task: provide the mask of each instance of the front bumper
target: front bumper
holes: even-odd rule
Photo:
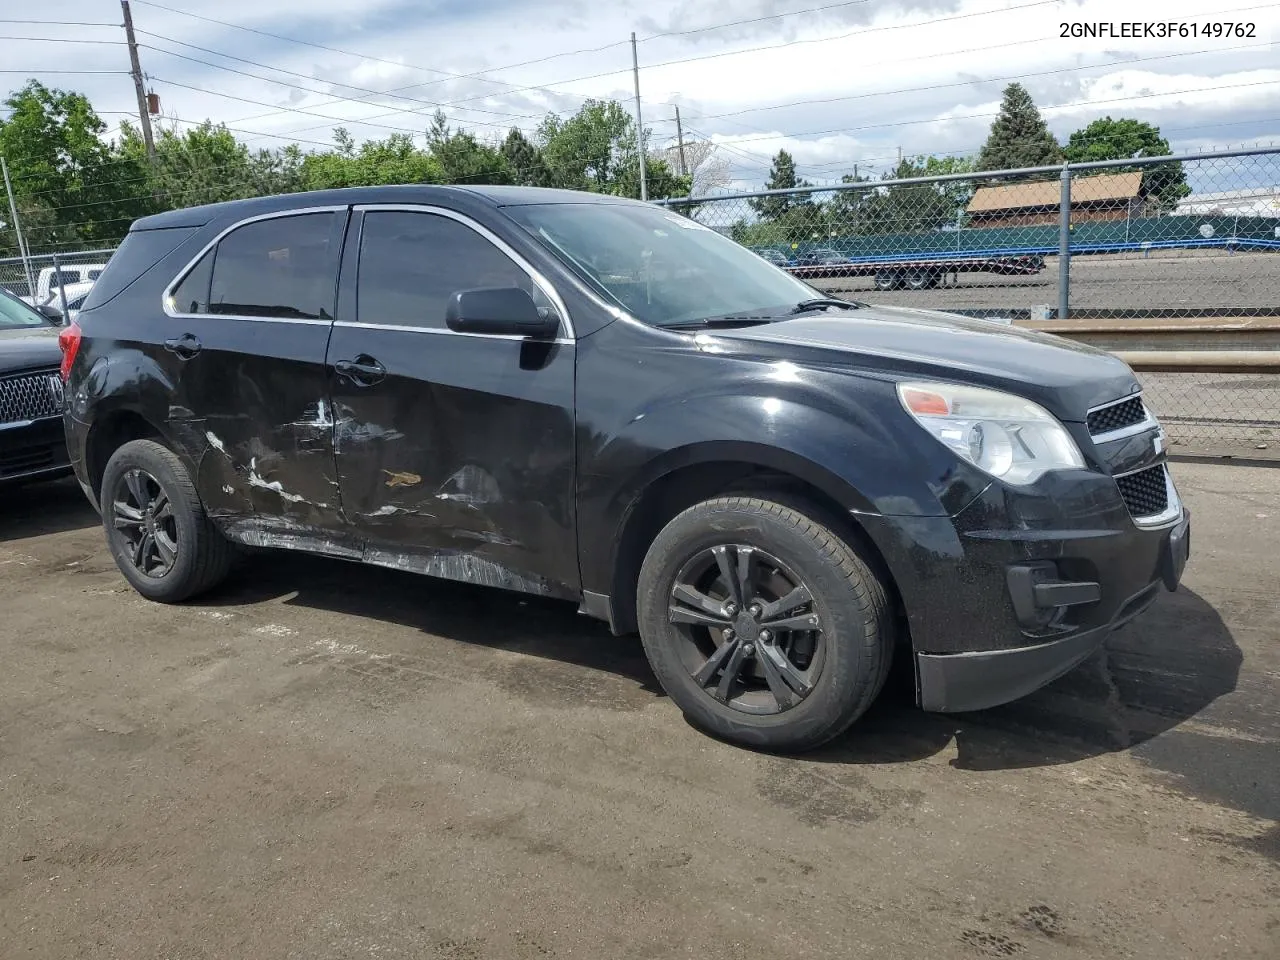
[[[53,478],[67,475],[72,471],[61,418],[55,417],[20,423],[0,425],[0,484]]]
[[[985,709],[1024,697],[1068,672],[1095,652],[1115,629],[1139,615],[1153,603],[1162,587],[1175,591],[1190,553],[1190,516],[1184,509],[1181,521],[1164,532],[1154,579],[1123,602],[1113,618],[1104,625],[1075,632],[1060,639],[1009,649],[938,654],[918,653],[916,657],[918,696],[921,707],[927,711],[958,712]]]
[[[954,518],[886,517],[862,518],[890,568],[902,598],[911,634],[920,706],[931,711],[980,710],[1022,697],[1065,673],[1094,652],[1117,627],[1143,612],[1163,588],[1176,589],[1189,555],[1190,515],[1179,503],[1167,522],[1141,526],[1130,517],[1113,478],[1087,470],[1052,475],[1034,489],[1016,490],[994,484]]]

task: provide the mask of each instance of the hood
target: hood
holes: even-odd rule
[[[58,344],[59,328],[45,327],[4,330],[0,328],[0,375],[33,369],[56,368],[61,364],[61,354]]]
[[[768,348],[770,355],[846,365],[895,376],[934,378],[1003,389],[1036,401],[1064,420],[1083,421],[1090,407],[1123,397],[1138,390],[1138,382],[1127,364],[1107,352],[1060,337],[941,312],[882,306],[868,306],[857,309],[802,315],[759,326],[714,331],[714,339],[736,343],[741,348]]]

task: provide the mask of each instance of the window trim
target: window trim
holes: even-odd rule
[[[470,229],[503,253],[535,283],[560,314],[560,330],[553,343],[576,343],[576,334],[569,311],[558,291],[547,276],[540,271],[503,239],[483,225],[466,215],[447,208],[429,204],[397,203],[367,203],[354,205],[351,212],[363,214],[371,212],[406,212],[441,216],[455,221]],[[424,327],[337,320],[335,326],[347,328],[396,330],[406,332],[474,337],[505,340],[522,341],[529,338],[517,335],[462,332],[436,327]],[[358,264],[355,283],[359,283]]]
[[[172,319],[191,319],[206,320],[212,317],[225,320],[236,320],[311,325],[331,326],[335,321],[317,318],[271,317],[236,314],[209,313],[197,314],[176,311],[173,296],[177,288],[200,261],[207,254],[228,235],[241,227],[257,222],[294,216],[325,213],[346,213],[350,207],[345,204],[335,205],[294,208],[250,216],[233,223],[218,233],[185,265],[165,288],[161,296],[163,312]]]

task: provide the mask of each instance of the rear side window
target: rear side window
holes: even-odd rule
[[[219,242],[214,253],[208,311],[214,314],[265,317],[332,319],[335,290],[334,262],[330,245],[334,213],[315,213],[280,217],[249,223],[233,231]]]
[[[211,282],[214,252],[210,249],[186,275],[174,290],[171,299],[171,306],[174,311],[181,314],[203,314],[208,312],[209,294]]]
[[[108,261],[107,265],[86,299],[84,309],[89,310],[99,307],[115,297],[167,256],[193,237],[198,232],[195,226],[163,229],[131,231]],[[192,250],[190,256],[198,251]]]
[[[488,240],[470,228],[447,217],[424,213],[397,211],[369,211],[363,216],[357,288],[357,311],[359,322],[444,328],[447,305],[453,294],[459,290],[489,287],[520,287],[531,293],[540,306],[549,306],[526,272]]]

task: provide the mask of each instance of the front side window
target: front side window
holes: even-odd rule
[[[330,248],[334,214],[328,212],[278,217],[252,222],[238,228],[219,241],[213,256],[208,312],[215,314],[261,317],[332,319],[335,288],[334,264]]]
[[[618,203],[562,203],[509,206],[504,211],[589,282],[636,318],[655,326],[685,323],[715,317],[783,311],[819,293],[737,243],[681,215],[655,207]]]
[[[551,306],[524,270],[484,237],[467,226],[448,217],[405,211],[366,211],[361,236],[357,290],[357,314],[360,322],[444,329],[447,305],[454,294],[461,290],[497,287],[520,287],[530,293],[543,310]]]

